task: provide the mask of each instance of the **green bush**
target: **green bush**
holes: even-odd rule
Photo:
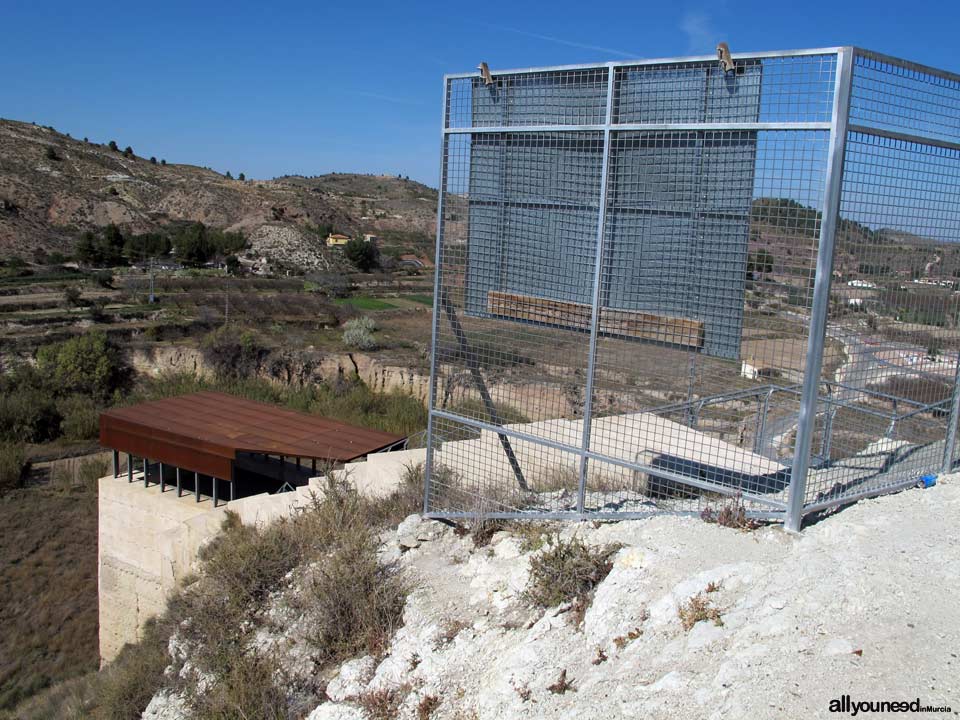
[[[377,266],[379,262],[379,254],[375,244],[358,238],[354,238],[346,243],[343,247],[343,254],[345,258],[359,270],[362,272],[368,272]]]
[[[81,291],[79,287],[75,286],[67,286],[63,292],[64,302],[67,307],[75,307],[80,305],[81,301]]]
[[[28,466],[23,446],[18,444],[10,443],[0,443],[0,493],[10,490],[21,486]]]
[[[96,438],[99,432],[99,409],[96,403],[88,396],[76,394],[65,397],[57,403],[57,408],[62,418],[60,424],[60,433],[69,440],[84,440]]]
[[[201,344],[205,354],[218,378],[236,380],[250,377],[256,373],[262,360],[267,355],[267,349],[255,333],[230,326],[223,326],[205,336]]]
[[[44,390],[25,385],[0,394],[0,441],[25,443],[46,441],[55,438],[59,433],[61,417],[52,394]]]
[[[402,435],[408,435],[418,432],[426,427],[426,409],[420,401],[411,395],[397,391],[389,393],[376,393],[363,383],[358,381],[334,387],[324,385],[316,388],[317,397],[310,407],[310,411],[317,414],[336,418],[344,422],[378,429]]]
[[[54,391],[61,395],[75,393],[85,394],[98,402],[105,402],[114,391],[125,384],[128,374],[119,349],[110,342],[103,332],[91,332],[69,340],[40,347],[37,352],[37,366],[39,371],[47,380]]]

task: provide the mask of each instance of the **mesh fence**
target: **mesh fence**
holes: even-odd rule
[[[638,516],[660,511],[693,512],[734,504],[757,516],[786,519],[914,482],[955,454],[950,439],[958,350],[956,295],[960,261],[958,146],[953,148],[957,81],[853,49],[736,57],[734,71],[724,73],[715,61],[692,60],[494,73],[492,85],[477,76],[448,76],[446,83],[426,508],[433,516],[573,517]]]

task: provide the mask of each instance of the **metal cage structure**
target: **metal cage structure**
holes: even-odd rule
[[[805,516],[862,498],[912,486],[924,474],[951,470],[956,462],[960,328],[960,76],[856,47],[734,54],[732,71],[709,56],[445,75],[424,512],[438,518],[633,518],[659,512],[710,513],[726,509],[799,529]]]

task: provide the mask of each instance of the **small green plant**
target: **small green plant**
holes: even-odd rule
[[[723,622],[720,611],[704,593],[699,593],[690,598],[678,608],[678,615],[683,629],[689,631],[700,621],[711,621],[718,626],[722,626]]]
[[[611,558],[620,546],[612,545],[597,547],[589,546],[577,537],[565,541],[558,535],[547,540],[547,548],[531,559],[529,581],[525,593],[528,602],[535,606],[549,608],[580,598],[588,605],[594,590],[612,569]]]
[[[67,307],[76,307],[80,305],[81,297],[81,291],[79,287],[75,286],[68,286],[64,289],[63,294],[64,302]]]

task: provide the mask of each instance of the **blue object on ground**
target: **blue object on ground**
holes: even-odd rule
[[[937,474],[923,474],[918,480],[917,487],[926,489],[932,487],[936,484],[937,478]]]

